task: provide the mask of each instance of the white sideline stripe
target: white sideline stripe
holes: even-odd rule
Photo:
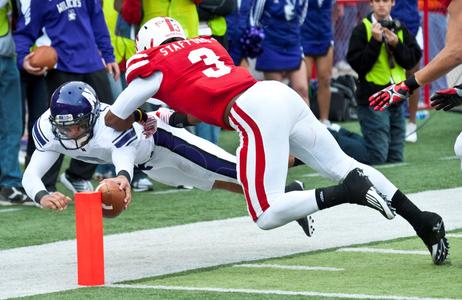
[[[440,157],[439,160],[454,160],[459,159],[459,157],[454,155],[455,156],[452,156]]]
[[[303,177],[320,177],[321,175],[317,173],[309,173],[311,174],[305,174],[301,176]]]
[[[409,164],[404,162],[402,163],[395,163],[380,165],[374,165],[373,167],[377,169],[384,169],[398,167],[405,166]],[[320,174],[316,173],[308,173],[310,174],[305,174],[301,176],[303,177],[320,177]],[[441,158],[439,159],[443,159],[445,158]]]
[[[446,234],[446,237],[458,238],[462,238],[462,234]]]
[[[199,291],[210,292],[233,293],[258,294],[271,295],[294,295],[312,297],[323,297],[357,299],[375,299],[398,300],[459,300],[455,298],[439,298],[417,297],[400,296],[390,295],[378,295],[358,294],[336,293],[329,293],[305,291],[295,291],[273,290],[242,289],[234,288],[218,288],[177,286],[149,285],[140,285],[118,284],[109,284],[104,287],[121,288],[165,290],[188,291]]]
[[[398,167],[405,166],[409,164],[410,163],[403,162],[405,163],[395,163],[379,165],[374,165],[373,167],[377,169],[384,169]]]
[[[153,192],[149,192],[146,194],[151,194],[155,195],[164,194],[178,193],[189,192],[193,190],[191,189],[172,189],[168,190]]]
[[[233,265],[233,267],[256,268],[272,268],[276,269],[297,270],[305,270],[324,271],[344,271],[344,269],[342,268],[329,267],[311,266],[289,265],[267,264],[236,264],[238,265]]]
[[[0,212],[1,213],[11,212],[21,210],[20,208],[8,208],[6,209],[1,209]]]
[[[345,248],[341,248],[336,251],[339,252],[363,252],[372,253],[393,254],[401,254],[420,255],[429,255],[429,252],[425,251],[415,250],[399,250],[391,249],[371,248],[364,247],[352,248],[347,247]]]

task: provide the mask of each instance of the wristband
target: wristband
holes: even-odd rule
[[[127,178],[128,182],[131,182],[131,180],[129,172],[126,171],[126,170],[122,170],[118,172],[117,176],[123,176]]]
[[[189,122],[186,114],[182,114],[177,112],[173,112],[169,119],[169,125],[174,127],[181,128],[194,125]]]
[[[49,192],[45,190],[43,190],[39,191],[35,196],[34,199],[33,199],[35,203],[39,205],[41,208],[41,198],[47,195],[49,195]]]
[[[417,83],[417,82],[414,76],[415,75],[412,75],[404,81],[404,82],[409,89],[410,94],[411,93],[415,90],[421,86]]]
[[[146,113],[142,110],[138,108],[133,113],[133,115],[135,122],[142,122],[140,121],[146,122],[146,121],[148,117]]]

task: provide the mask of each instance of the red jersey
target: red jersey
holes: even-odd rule
[[[235,96],[251,87],[257,82],[245,68],[235,66],[232,59],[224,48],[214,39],[201,37],[174,42],[149,49],[139,53],[128,62],[127,71],[127,78],[128,84],[137,77],[149,77],[156,71],[161,71],[163,75],[162,82],[158,91],[154,96],[166,103],[173,109],[183,113],[190,114],[207,123],[228,128],[223,119],[224,113],[227,105]]]

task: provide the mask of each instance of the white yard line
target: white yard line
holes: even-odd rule
[[[374,165],[374,168],[379,169],[385,169],[397,167],[400,167],[408,165],[409,163],[404,162],[402,163],[394,163],[379,165]],[[318,173],[308,173],[310,174],[305,174],[301,176],[303,177],[318,177],[322,176]],[[448,159],[443,157],[439,159]]]
[[[378,248],[354,247],[346,247],[348,248],[343,248],[337,249],[337,252],[356,252],[369,253],[390,254],[397,254],[422,255],[429,255],[429,251],[411,250],[406,250],[384,249]]]
[[[160,194],[168,194],[179,193],[190,192],[193,190],[191,189],[171,189],[167,190],[151,192],[147,192],[147,194],[159,195]]]
[[[249,217],[244,217],[206,222],[202,222],[120,234],[108,235],[104,237],[105,270],[106,284],[149,277],[226,264],[234,264],[325,249],[344,247],[363,243],[415,236],[414,230],[403,218],[397,217],[391,221],[384,218],[375,210],[355,205],[343,205],[315,213],[316,234],[308,239],[295,222],[269,231],[260,230]],[[76,243],[74,239],[47,244],[4,250],[0,250],[0,299],[40,294],[73,289],[77,288]],[[462,188],[431,191],[407,195],[422,209],[434,211],[442,215],[447,230],[462,228]],[[428,264],[432,260],[428,254]],[[426,249],[422,243],[422,251]]]
[[[306,291],[296,291],[274,290],[241,289],[237,288],[220,288],[198,287],[177,286],[149,285],[141,285],[115,284],[107,285],[107,286],[117,288],[146,289],[164,290],[185,291],[202,291],[207,292],[230,293],[258,294],[267,295],[301,296],[314,297],[342,298],[353,299],[363,299],[406,300],[461,300],[454,298],[439,298],[417,297],[413,297],[397,295],[378,295],[360,294],[338,293],[330,293]]]
[[[21,208],[8,208],[6,209],[0,209],[0,213],[5,213],[17,211],[21,210]]]
[[[446,234],[446,237],[457,238],[462,238],[462,234]]]
[[[266,264],[236,264],[238,265],[233,265],[233,267],[255,268],[267,268],[276,269],[293,270],[314,271],[344,271],[344,269],[342,268],[329,267],[313,266],[291,265]]]

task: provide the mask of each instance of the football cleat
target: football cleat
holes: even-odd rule
[[[347,175],[342,184],[343,184],[349,196],[351,197],[349,202],[369,207],[374,209],[380,212],[385,218],[389,219],[393,219],[395,216],[395,212],[391,205],[391,201],[386,200],[376,189],[368,178],[360,168],[356,168],[351,171]]]
[[[309,238],[313,235],[314,231],[315,230],[313,225],[314,221],[314,219],[309,215],[307,216],[296,220],[299,225],[300,225],[304,232]],[[304,190],[304,186],[303,182],[296,180],[290,184],[285,188],[285,192],[297,191],[301,191]]]
[[[445,230],[444,223],[442,219],[438,214],[432,212],[424,211],[420,214],[422,214],[422,223],[419,229],[416,230],[417,234],[423,241],[427,247],[431,255],[434,264],[439,265],[444,263],[449,253],[449,243],[445,236]]]

